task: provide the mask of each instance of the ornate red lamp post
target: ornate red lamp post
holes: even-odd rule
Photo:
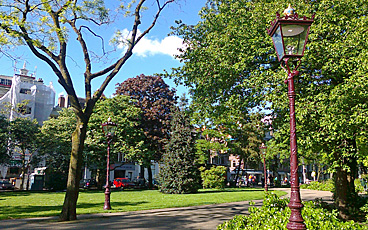
[[[268,189],[267,176],[266,166],[265,159],[265,152],[267,148],[267,147],[263,142],[261,146],[260,145],[261,154],[263,158],[264,172],[264,178],[265,176],[264,183],[264,189],[267,193]]]
[[[296,136],[295,101],[295,96],[294,77],[300,73],[297,70],[301,62],[307,41],[310,27],[314,20],[314,14],[310,20],[305,17],[299,18],[294,9],[290,5],[284,12],[285,17],[281,18],[279,13],[276,14],[277,18],[272,22],[270,27],[267,32],[272,38],[277,55],[283,69],[287,72],[288,76],[286,81],[288,85],[288,93],[290,108],[290,149],[291,153],[290,160],[290,177],[291,189],[290,202],[288,206],[291,210],[291,215],[286,229],[307,229],[305,224],[301,212],[303,205],[301,202],[298,174],[297,141]],[[294,64],[291,69],[288,61],[292,61]]]
[[[109,181],[110,168],[109,170],[110,165],[109,161],[110,155],[110,144],[115,134],[115,129],[116,131],[117,124],[111,121],[111,118],[108,118],[108,121],[102,124],[102,128],[103,132],[107,139],[107,145],[108,143],[107,152],[107,173],[106,178],[105,195],[104,210],[111,210],[110,199],[111,190],[110,189],[110,179]]]

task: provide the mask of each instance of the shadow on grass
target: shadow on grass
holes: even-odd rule
[[[225,193],[230,192],[228,193],[237,192],[260,192],[264,191],[263,188],[239,188],[228,188],[224,189],[218,189],[212,190],[214,189],[205,190],[201,190],[197,192],[203,194],[208,193]]]
[[[5,206],[1,207],[0,213],[0,217],[17,218],[36,217],[51,216],[55,216],[59,215],[62,209],[62,205],[40,206],[41,205],[33,206],[24,206],[18,205],[20,206]],[[96,203],[77,203],[77,214],[79,209],[93,209],[101,207],[101,212],[104,204],[104,199],[100,202]],[[148,202],[111,202],[111,206],[114,207],[135,206],[143,204]]]
[[[38,194],[53,193],[49,191],[29,191],[23,190],[25,191],[18,190],[20,191],[8,191],[0,192],[0,198],[5,197],[9,197],[24,196],[28,196],[32,194]]]

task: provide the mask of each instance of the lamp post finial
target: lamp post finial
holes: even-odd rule
[[[288,8],[284,10],[283,14],[286,16],[294,16],[295,14],[295,10],[296,9],[292,8],[291,4],[289,4]]]

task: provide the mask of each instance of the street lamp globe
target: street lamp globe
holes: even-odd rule
[[[117,125],[116,123],[112,122],[110,117],[109,117],[107,122],[103,123],[102,125],[102,129],[104,134],[108,139],[112,139],[115,135],[115,133]]]
[[[301,58],[304,54],[305,46],[307,42],[310,27],[313,22],[313,16],[312,19],[307,19],[306,17],[298,18],[298,15],[290,5],[284,12],[285,17],[281,18],[279,13],[276,14],[277,18],[271,23],[271,27],[267,30],[268,34],[272,37],[273,42],[279,61],[288,58]]]

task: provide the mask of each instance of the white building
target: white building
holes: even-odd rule
[[[31,120],[36,119],[41,126],[44,121],[48,119],[53,109],[55,100],[55,91],[51,82],[48,86],[44,84],[42,79],[37,80],[33,74],[30,74],[25,65],[20,69],[19,74],[15,73],[13,77],[0,75],[0,111],[6,112],[4,114],[8,119],[13,120],[18,117],[30,118]],[[15,153],[10,165],[0,165],[1,177],[5,178],[16,177],[20,177],[19,163],[20,155]],[[17,107],[20,103],[25,103],[24,107],[18,108]],[[29,156],[25,156],[25,160],[28,160]],[[9,108],[10,105],[12,109]]]
[[[7,110],[7,104],[12,106],[12,108],[16,108],[17,104],[27,101],[26,106],[17,110],[14,109],[7,111],[6,116],[11,120],[12,120],[18,117],[27,117],[31,119],[36,119],[41,126],[43,122],[48,119],[54,106],[55,98],[55,91],[51,82],[48,86],[44,84],[42,79],[37,79],[32,75],[28,75],[28,71],[24,65],[19,74],[14,74],[13,78],[6,76],[0,75],[0,110]]]

